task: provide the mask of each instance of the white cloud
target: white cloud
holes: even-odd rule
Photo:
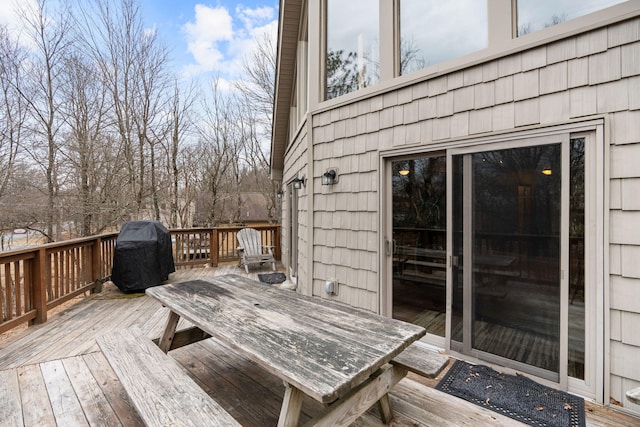
[[[15,0],[0,0],[0,25],[5,25],[9,27],[17,27],[19,19],[15,11]]]
[[[183,28],[187,38],[189,51],[193,56],[198,66],[197,68],[204,71],[209,70],[213,70],[223,62],[224,56],[220,48],[219,43],[231,40],[233,36],[232,23],[232,19],[227,9],[223,7],[216,7],[214,8],[199,4],[195,5],[195,22],[188,22]]]
[[[236,9],[236,14],[240,20],[244,23],[245,28],[251,29],[258,25],[263,25],[268,22],[273,20],[275,12],[272,7],[261,7],[253,9],[246,8],[240,5]]]
[[[198,4],[195,8],[195,20],[184,25],[183,30],[187,38],[189,51],[193,56],[195,63],[186,67],[184,71],[189,75],[199,74],[213,71],[230,80],[238,79],[243,58],[249,56],[257,41],[264,36],[265,31],[272,32],[274,38],[277,31],[277,20],[276,11],[271,7],[260,7],[252,9],[241,6],[236,7],[233,18],[227,8],[220,6],[214,8]]]
[[[19,11],[23,11],[23,13],[30,13],[39,9],[37,0],[0,0],[0,25],[6,26],[11,36],[16,38],[21,45],[29,49],[34,48],[35,46],[33,39],[30,37],[22,19]],[[52,3],[56,4],[54,0]]]

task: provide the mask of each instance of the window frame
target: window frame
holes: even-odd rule
[[[318,104],[311,107],[327,108],[367,96],[385,92],[391,89],[425,80],[434,75],[443,75],[462,69],[544,45],[627,19],[640,16],[640,5],[633,1],[627,1],[517,38],[517,27],[516,0],[487,0],[488,14],[488,48],[456,58],[404,75],[399,74],[399,0],[379,0],[380,48],[380,74],[378,82],[374,85],[330,99],[326,99],[326,62],[327,0],[317,0],[319,4],[320,33],[318,42],[320,61],[317,74],[319,78],[319,91]]]

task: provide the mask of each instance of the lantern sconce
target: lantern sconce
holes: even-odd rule
[[[302,188],[305,184],[306,180],[304,175],[300,178],[295,178],[290,182],[293,184],[293,188],[297,189],[297,190]]]
[[[338,172],[337,168],[330,168],[325,171],[321,177],[321,181],[322,185],[333,185],[337,183],[338,181]]]

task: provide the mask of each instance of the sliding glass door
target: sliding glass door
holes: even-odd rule
[[[604,332],[602,324],[602,261],[594,262],[602,254],[603,206],[602,143],[600,127],[593,131],[566,132],[455,146],[437,152],[390,158],[386,164],[385,248],[387,287],[382,289],[385,293],[383,312],[396,318],[424,326],[428,333],[424,341],[478,361],[506,367],[557,383],[563,389],[576,391],[586,396],[595,396],[603,360],[597,348]]]

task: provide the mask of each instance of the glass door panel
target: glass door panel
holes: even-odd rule
[[[392,303],[393,317],[423,326],[431,334],[444,337],[445,333],[446,303],[446,156],[437,156],[398,160],[391,162],[392,178],[392,259]]]
[[[561,143],[520,148],[495,150],[454,156],[452,160],[453,175],[452,180],[453,235],[452,262],[452,348],[486,358],[490,354],[502,361],[511,360],[516,367],[530,366],[535,373],[548,372],[545,376],[557,380],[560,371],[561,287],[561,160],[562,156]]]
[[[504,150],[472,154],[473,176],[472,258],[473,326],[473,348],[554,372],[559,372],[560,296],[560,211],[561,198],[560,145],[552,145]]]
[[[569,219],[569,273],[568,342],[568,375],[575,378],[585,379],[585,343],[586,339],[585,318],[585,226],[585,138],[573,138],[570,143],[570,185],[569,208],[570,212]]]

